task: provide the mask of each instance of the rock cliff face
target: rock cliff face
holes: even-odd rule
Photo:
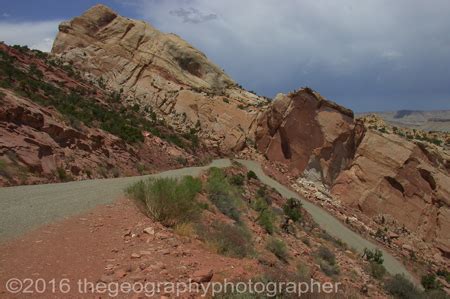
[[[265,114],[259,118],[257,134],[257,148],[271,160],[282,162],[288,164],[291,171],[298,174],[304,174],[316,180],[321,180],[330,185],[338,175],[348,164],[354,155],[355,147],[355,132],[352,111],[326,100],[318,94],[307,88],[287,95],[279,94]]]
[[[446,257],[450,256],[450,217],[450,181],[448,165],[449,157],[442,151],[433,150],[433,146],[422,143],[414,143],[396,135],[367,130],[364,135],[356,151],[355,157],[347,169],[342,172],[334,182],[331,190],[333,195],[346,204],[359,209],[365,214],[371,217],[389,215],[400,225],[404,225],[406,229],[423,238],[426,242],[436,245]]]
[[[121,91],[130,104],[138,103],[142,108],[148,107],[179,131],[188,132],[192,128],[200,128],[200,136],[205,144],[222,152],[243,148],[247,139],[254,140],[255,120],[258,114],[256,106],[265,104],[265,100],[240,88],[219,68],[210,61],[200,52],[176,35],[162,33],[143,21],[132,20],[121,16],[103,5],[96,5],[79,17],[61,24],[52,51],[84,72],[85,77],[92,78],[114,90]]]

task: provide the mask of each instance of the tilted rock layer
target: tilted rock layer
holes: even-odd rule
[[[347,169],[342,172],[334,182],[331,193],[343,202],[359,209],[370,216],[389,214],[399,223],[404,225],[409,230],[421,236],[425,241],[435,244],[444,255],[450,256],[450,183],[449,168],[446,164],[449,158],[445,153],[434,150],[432,146],[427,146],[421,143],[414,143],[394,134],[385,134],[367,129],[356,151],[355,157]]]
[[[116,91],[121,90],[131,104],[137,103],[143,108],[148,107],[180,131],[188,132],[192,128],[199,128],[201,137],[205,144],[222,152],[243,148],[247,139],[254,140],[255,120],[259,111],[255,106],[264,104],[265,100],[238,87],[235,82],[201,53],[176,35],[162,33],[143,21],[132,20],[121,16],[103,5],[96,5],[82,15],[60,25],[58,34],[53,46],[52,52],[71,62],[79,69],[84,71],[86,77],[99,78],[101,83]]]
[[[59,100],[69,106],[69,98],[75,91],[90,99],[104,109],[96,111],[100,113],[95,122],[99,121],[102,113],[113,110],[111,103],[107,102],[110,96],[102,90],[72,76],[46,58],[41,58],[32,51],[12,48],[0,43],[0,80],[2,84],[0,91],[0,186],[64,181],[68,180],[135,175],[152,172],[163,169],[179,167],[186,163],[192,163],[195,158],[183,149],[148,133],[140,143],[128,143],[118,136],[101,129],[93,123],[89,126],[81,122],[73,115],[63,114],[47,102],[58,90],[65,94]],[[17,74],[8,79],[8,72]],[[78,109],[83,103],[77,102]],[[196,156],[202,156],[198,152]]]

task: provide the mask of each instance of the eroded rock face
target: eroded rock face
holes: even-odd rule
[[[81,125],[79,129],[74,128],[62,121],[63,117],[52,109],[42,107],[6,89],[0,88],[2,95],[0,111],[0,186],[36,183],[53,182],[62,180],[134,175],[140,175],[140,171],[150,172],[154,169],[178,167],[177,158],[193,159],[186,152],[154,136],[147,136],[142,144],[133,146],[126,143],[121,139],[102,130]]]
[[[254,139],[255,122],[258,112],[256,105],[265,103],[264,99],[239,88],[234,81],[200,52],[176,35],[162,33],[143,21],[133,20],[120,16],[106,6],[96,5],[82,15],[60,25],[58,34],[53,46],[52,52],[73,63],[76,68],[85,71],[85,76],[95,79],[116,91],[122,91],[130,104],[138,103],[142,109],[151,109],[179,131],[188,132],[192,128],[200,128],[200,138],[209,146],[223,152],[241,149],[247,139]]]
[[[351,111],[326,100],[318,94],[306,88],[288,95],[278,94],[273,103],[266,113],[259,118],[257,133],[257,148],[266,155],[269,160],[278,161],[288,164],[291,171],[298,174],[306,174],[324,182],[330,184],[346,166],[353,157],[355,144],[353,115]]]
[[[373,217],[383,214],[391,215],[396,221],[423,238],[427,242],[435,244],[447,257],[450,252],[450,222],[448,217],[450,213],[450,179],[448,171],[442,162],[447,159],[424,144],[416,144],[394,134],[384,134],[371,130],[367,130],[358,147],[355,156],[348,169],[344,170],[337,178],[332,188],[332,194],[346,204],[359,209],[369,216]]]

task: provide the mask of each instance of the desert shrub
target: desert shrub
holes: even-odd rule
[[[247,172],[247,179],[258,179],[258,178],[255,172],[251,170]]]
[[[381,251],[377,249],[373,250],[373,251],[367,248],[364,249],[363,258],[364,256],[366,260],[370,262],[374,262],[379,264],[383,264],[384,261],[382,252]]]
[[[120,175],[120,171],[119,169],[114,167],[114,168],[111,169],[111,172],[114,178],[118,178]]]
[[[293,198],[289,198],[283,206],[283,210],[286,216],[293,221],[296,222],[300,221],[302,217],[301,210],[302,205],[300,201],[297,199]]]
[[[182,236],[187,237],[191,237],[195,235],[195,228],[193,224],[191,223],[179,223],[181,224],[177,224],[174,228],[174,232],[179,235]]]
[[[298,277],[302,280],[309,279],[311,278],[311,272],[310,268],[307,264],[303,263],[299,263],[296,268]]]
[[[262,185],[257,191],[257,197],[263,200],[269,205],[273,204],[272,203],[272,200],[268,194],[267,193],[267,189],[266,185]]]
[[[7,164],[4,160],[0,160],[0,176],[4,176],[5,178],[10,179],[12,178],[12,173],[11,173]]]
[[[61,181],[66,182],[72,180],[71,176],[68,174],[67,174],[66,170],[62,167],[57,167],[56,172],[57,176]]]
[[[230,183],[237,186],[242,186],[244,183],[244,176],[240,174],[236,174],[238,175],[233,175],[230,179]]]
[[[108,176],[108,171],[106,167],[102,166],[101,165],[98,169],[98,173],[104,178],[107,178]]]
[[[250,232],[245,226],[232,224],[221,223],[217,223],[208,228],[202,227],[199,229],[199,233],[204,241],[208,243],[210,247],[218,253],[223,255],[241,258],[248,256],[253,253],[252,236]]]
[[[185,166],[188,164],[188,160],[185,157],[181,156],[177,156],[175,159],[177,163],[181,164]]]
[[[318,260],[319,265],[321,269],[327,276],[331,276],[338,275],[340,272],[339,268],[336,264],[336,258],[334,253],[326,247],[324,246],[320,246],[316,253]]]
[[[261,211],[258,222],[261,226],[267,233],[272,234],[275,232],[274,219],[275,218],[273,214],[270,209],[266,209],[262,211]]]
[[[287,246],[285,244],[282,240],[275,238],[270,238],[267,243],[266,245],[266,249],[273,253],[277,258],[284,262],[287,262],[289,257]]]
[[[338,275],[340,272],[340,271],[339,267],[335,264],[331,264],[328,262],[324,260],[319,260],[319,265],[324,274],[331,277],[332,276]]]
[[[201,191],[202,187],[202,183],[199,179],[187,176],[180,179],[169,178],[149,179],[145,181],[141,181],[134,184],[127,189],[126,193],[132,198],[143,205],[149,216],[167,226],[174,226],[182,223],[186,223],[194,219],[199,215],[200,209],[195,199],[197,193]]]
[[[397,298],[406,299],[417,298],[421,298],[421,292],[415,287],[413,283],[408,280],[404,275],[396,274],[396,275],[388,279],[385,284],[384,287],[387,292]]]
[[[252,207],[255,211],[259,212],[258,221],[259,224],[267,233],[272,234],[275,232],[275,227],[274,223],[276,220],[276,216],[273,212],[271,207],[266,200],[260,197],[257,197],[255,201],[253,201]]]
[[[370,261],[370,272],[373,277],[380,280],[383,279],[384,275],[386,274],[386,270],[384,266],[383,265],[372,261],[371,263]]]
[[[143,175],[144,174],[146,170],[146,166],[144,164],[138,163],[136,166],[137,170],[139,173],[139,174]]]
[[[436,274],[441,277],[445,279],[447,283],[450,283],[450,272],[446,270],[442,269],[441,269],[437,271]]]
[[[320,246],[317,252],[317,256],[323,260],[324,260],[330,264],[333,265],[336,263],[336,258],[334,253],[326,247],[324,246]]]
[[[239,198],[239,192],[231,185],[227,179],[222,169],[216,168],[212,168],[209,170],[206,191],[207,189],[209,200],[224,214],[236,221],[240,221]]]
[[[436,275],[434,274],[426,274],[421,277],[421,283],[425,290],[430,290],[441,289],[442,287],[442,286],[436,278]]]
[[[449,299],[449,296],[444,290],[440,289],[435,289],[433,290],[427,290],[423,295],[421,298],[434,299]]]

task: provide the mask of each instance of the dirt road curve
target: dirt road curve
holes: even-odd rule
[[[152,175],[144,176],[109,179],[90,180],[64,183],[0,188],[0,241],[7,240],[47,223],[87,211],[101,204],[111,203],[121,197],[125,188],[132,183],[150,177],[178,177],[188,175],[196,176],[210,167],[226,167],[232,164],[229,159],[220,159],[212,162],[209,166],[185,168],[167,171]],[[377,248],[383,251],[385,268],[392,274],[400,273],[415,281],[403,265],[390,254],[351,230],[323,209],[303,199],[297,194],[264,174],[258,162],[243,160],[237,160],[249,169],[254,171],[262,182],[274,188],[285,197],[293,197],[302,200],[304,208],[309,212],[317,223],[331,235],[338,238],[360,252],[367,248],[373,249]]]

